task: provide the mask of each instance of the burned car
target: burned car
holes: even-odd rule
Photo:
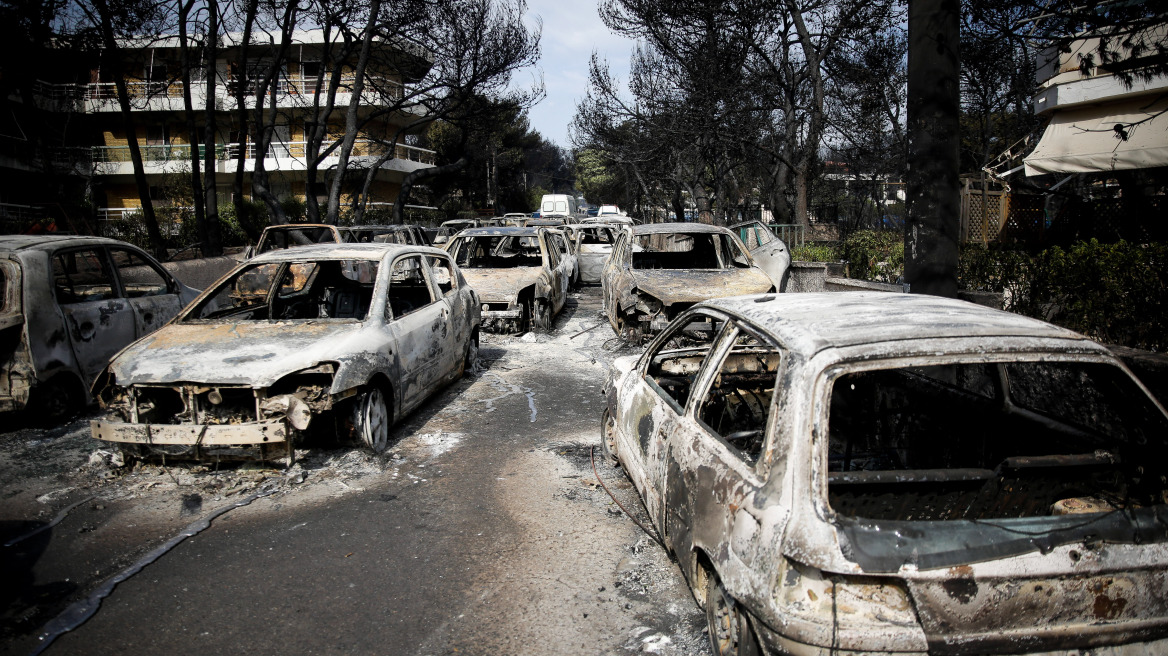
[[[156,452],[200,458],[294,458],[294,441],[326,412],[369,449],[380,452],[388,443],[390,425],[423,402],[440,387],[457,378],[475,361],[480,320],[479,299],[446,253],[432,248],[382,244],[339,244],[310,246],[265,254],[240,265],[188,306],[170,325],[128,347],[113,359],[94,384],[94,394],[108,414],[91,424],[94,438],[122,444],[132,457]]]
[[[605,313],[614,331],[627,339],[638,340],[658,332],[683,310],[700,301],[720,297],[771,291],[776,286],[756,264],[737,237],[726,228],[696,223],[663,223],[633,226],[622,231],[603,270],[601,278]]]
[[[554,317],[566,303],[570,280],[568,266],[553,243],[549,228],[474,228],[464,230],[447,245],[447,249],[481,299],[484,326],[490,329],[508,332],[549,331]]]
[[[345,241],[344,236],[340,229],[336,226],[328,224],[284,224],[268,226],[264,229],[255,246],[247,249],[244,254],[245,259],[261,254],[276,250],[280,250],[321,243],[340,243]]]
[[[735,231],[750,252],[756,263],[771,279],[778,291],[784,291],[787,274],[792,258],[786,243],[774,234],[767,225],[759,221],[750,221],[731,226],[731,230]]]
[[[684,312],[638,356],[618,358],[606,383],[607,408],[602,419],[602,451],[615,455],[640,493],[654,525],[677,560],[707,618],[714,653],[870,654],[1168,653],[1168,415],[1142,384],[1108,350],[1080,335],[1042,322],[956,300],[898,293],[762,294],[709,301]]]
[[[564,227],[571,240],[577,244],[577,254],[580,270],[579,280],[583,283],[596,284],[601,281],[601,273],[610,255],[619,229],[611,225],[593,224],[575,224]]]
[[[421,246],[431,246],[430,240],[420,226],[409,224],[400,224],[398,225],[372,225],[352,226],[340,228],[344,243],[391,243]]]
[[[3,358],[0,380],[0,411],[19,411],[30,405],[43,418],[54,419],[89,403],[89,384],[114,354],[133,341],[157,329],[174,317],[199,292],[182,284],[149,255],[130,244],[108,238],[72,236],[9,236],[0,238],[0,279],[3,289],[0,330]]]

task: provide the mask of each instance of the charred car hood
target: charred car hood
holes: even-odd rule
[[[632,272],[634,285],[640,290],[655,297],[667,305],[678,303],[694,303],[713,298],[768,292],[774,284],[761,270],[754,268],[736,268],[732,269],[639,269]]]
[[[109,367],[118,385],[188,382],[267,387],[284,375],[315,366],[324,360],[336,360],[337,352],[356,352],[343,346],[346,340],[359,339],[363,325],[355,322],[337,323],[311,322],[302,323],[280,322],[258,322],[230,324],[174,324],[164,327],[129,346],[112,361]]]
[[[542,267],[518,267],[498,269],[479,269],[465,268],[461,270],[470,287],[478,294],[482,302],[487,303],[511,302],[515,300],[522,289],[536,284],[544,270]]]

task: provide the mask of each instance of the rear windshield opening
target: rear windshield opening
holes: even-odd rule
[[[740,248],[723,234],[711,233],[638,234],[634,239],[632,258],[634,269],[722,269],[750,266],[750,261]]]
[[[258,251],[260,253],[319,243],[331,243],[336,241],[334,234],[330,229],[321,227],[322,228],[301,228],[269,231]]]
[[[840,376],[833,384],[829,420],[827,491],[831,507],[844,517],[907,521],[977,520],[1057,516],[1143,508],[1165,503],[1168,493],[1168,427],[1161,412],[1123,370],[1106,363],[1056,363],[1022,362],[1002,364],[979,363],[869,371]]]
[[[540,267],[544,264],[538,236],[513,236],[482,236],[461,238],[451,250],[458,266],[464,268],[497,268]]]

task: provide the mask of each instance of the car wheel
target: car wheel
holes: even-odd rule
[[[376,453],[382,452],[388,445],[389,422],[390,418],[385,395],[379,387],[372,387],[357,398],[353,410],[353,425],[357,435],[365,447]]]
[[[760,653],[758,645],[745,613],[725,590],[715,572],[707,571],[705,576],[706,582],[706,613],[712,650],[715,656],[758,656]]]
[[[533,301],[532,320],[531,322],[533,331],[541,333],[549,333],[551,330],[552,318],[551,316],[552,312],[551,307],[548,303],[538,300]]]
[[[602,417],[601,437],[600,441],[601,445],[601,450],[605,460],[610,466],[617,467],[620,465],[617,455],[615,436],[615,421],[607,407],[603,412]]]
[[[478,334],[472,334],[466,349],[462,370],[462,375],[469,373],[473,373],[478,360]]]
[[[77,382],[68,375],[61,374],[34,388],[28,405],[29,415],[33,422],[40,425],[55,425],[71,419],[83,409],[84,396]]]

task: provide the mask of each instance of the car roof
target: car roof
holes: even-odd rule
[[[435,248],[422,246],[382,243],[321,243],[271,251],[261,254],[247,262],[258,263],[296,261],[311,259],[350,259],[379,260],[388,255],[395,255],[407,253],[415,253],[445,255],[445,251]]]
[[[499,227],[492,227],[472,228],[462,231],[459,236],[534,236],[538,234],[540,227],[519,227],[501,226]]]
[[[702,302],[701,306],[712,307],[742,318],[776,338],[788,348],[809,357],[825,349],[903,341],[943,338],[1001,338],[1016,337],[1059,340],[1079,340],[1077,347],[1105,350],[1078,333],[1038,320],[960,300],[928,295],[878,292],[829,292],[825,293],[784,293],[731,297]],[[1059,349],[1066,350],[1065,342]]]
[[[35,250],[55,250],[63,247],[104,245],[125,246],[135,247],[131,244],[111,238],[92,236],[70,235],[5,235],[0,237],[0,251]]]
[[[722,233],[729,232],[726,228],[702,223],[678,222],[672,222],[668,223],[658,223],[637,225],[632,228],[635,235],[650,234],[689,233]]]
[[[330,224],[308,223],[291,223],[289,224],[284,224],[272,225],[265,227],[264,231],[288,230],[297,229],[335,228],[340,228],[340,226],[335,226]]]
[[[371,225],[349,226],[343,227],[344,230],[353,230],[357,231],[364,230],[380,230],[403,231],[412,230],[415,226],[411,224],[395,224],[393,225]]]

